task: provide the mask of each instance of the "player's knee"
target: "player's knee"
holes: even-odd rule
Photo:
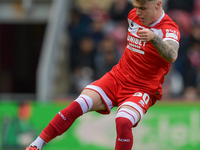
[[[116,117],[115,121],[116,119],[116,125],[119,126],[126,127],[127,122],[130,122],[132,128],[136,123],[137,123],[139,119],[137,114],[133,111],[129,109],[125,108],[120,108],[120,109],[117,113]]]
[[[127,130],[128,128],[128,130],[132,128],[132,124],[130,120],[126,118],[122,117],[118,117],[115,119],[117,132],[123,133],[121,132],[126,132]]]
[[[93,102],[91,98],[89,96],[82,94],[74,101],[78,102],[83,112],[84,113],[85,113],[91,110],[92,106],[93,106]]]

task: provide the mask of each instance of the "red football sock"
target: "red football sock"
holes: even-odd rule
[[[53,139],[57,136],[62,134],[69,129],[69,128],[77,118],[83,114],[83,112],[78,102],[74,101],[73,101],[69,106],[62,110],[52,119],[47,127],[43,130],[39,136],[47,143]]]
[[[122,117],[117,117],[116,120],[116,124],[117,136],[116,141],[115,150],[131,150],[133,143],[132,125],[132,123],[129,119]]]

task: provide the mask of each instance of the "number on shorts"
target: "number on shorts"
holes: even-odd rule
[[[147,106],[148,103],[150,98],[148,94],[146,93],[145,92],[143,96],[143,100]]]
[[[150,99],[150,96],[146,93],[142,94],[141,92],[136,92],[133,96],[143,97],[142,98],[142,99],[145,103],[147,105]]]

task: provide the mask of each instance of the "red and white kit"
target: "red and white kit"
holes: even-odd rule
[[[119,107],[115,118],[117,135],[116,139],[115,150],[123,150],[121,149],[131,150],[133,143],[132,127],[135,127],[149,108],[156,103],[157,100],[161,100],[162,94],[162,84],[164,81],[164,77],[168,72],[171,64],[161,57],[151,42],[142,42],[138,34],[138,31],[144,28],[148,28],[161,38],[164,41],[171,40],[179,44],[180,34],[178,26],[163,12],[159,20],[150,26],[145,26],[141,23],[140,19],[136,14],[136,8],[130,11],[128,18],[128,22],[129,24],[127,38],[127,45],[123,54],[118,64],[114,66],[110,72],[106,73],[103,77],[87,86],[84,88],[96,91],[101,97],[107,107],[107,111],[97,111],[101,113],[109,114],[111,109],[115,106]],[[59,135],[61,135],[70,128],[70,127],[76,119],[85,113],[91,110],[93,106],[93,99],[88,95],[82,94],[67,107],[60,111],[58,113],[50,122],[47,127],[43,130],[36,140],[32,142],[25,150],[41,150],[44,145]],[[139,113],[137,113],[132,109],[130,107],[134,108]],[[121,106],[129,106],[129,108]]]
[[[91,89],[99,93],[107,106],[108,111],[103,113],[109,113],[113,106],[129,105],[129,102],[135,102],[130,104],[139,111],[142,116],[141,112],[142,110],[144,114],[148,109],[149,107],[155,104],[156,100],[161,100],[162,94],[162,84],[164,81],[164,77],[168,72],[170,68],[170,63],[163,59],[159,54],[153,45],[149,42],[141,42],[141,41],[138,35],[138,31],[144,28],[150,29],[164,41],[169,40],[176,41],[179,45],[180,35],[179,27],[169,18],[167,14],[163,13],[159,20],[150,26],[145,26],[141,23],[140,19],[136,14],[136,9],[133,9],[128,16],[128,21],[129,25],[127,37],[127,45],[121,59],[118,64],[114,66],[112,70],[100,79],[87,86],[86,88]]]

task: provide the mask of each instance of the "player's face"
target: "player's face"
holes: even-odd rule
[[[133,0],[133,4],[136,9],[136,13],[137,15],[140,19],[143,25],[148,26],[157,21],[156,18],[157,14],[156,16],[157,11],[156,6],[156,2],[152,1],[153,2],[149,1],[148,1],[144,4],[143,5],[139,3],[135,0]]]

